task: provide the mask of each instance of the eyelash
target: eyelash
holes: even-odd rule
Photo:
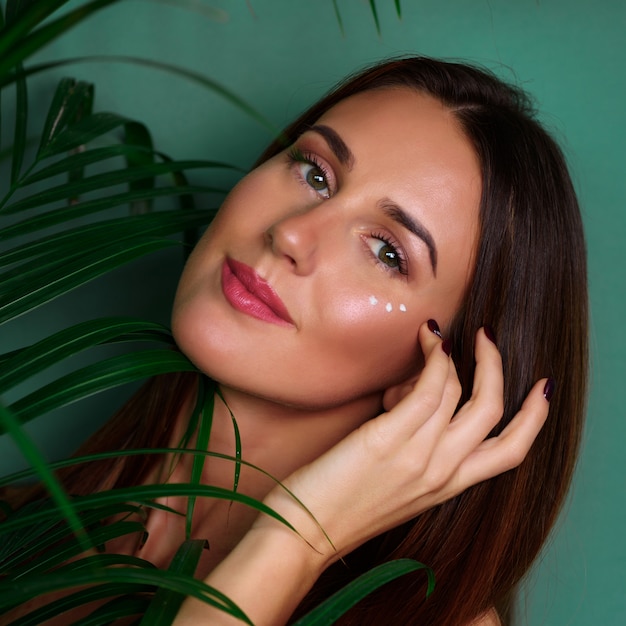
[[[408,276],[408,264],[404,253],[400,244],[387,234],[376,231],[370,233],[369,237],[383,242],[385,245],[390,247],[396,256],[398,261],[398,265],[397,269],[391,267],[379,259],[368,246],[367,246],[370,253],[373,257],[383,268],[385,270],[394,274],[399,273],[404,276]]]
[[[322,194],[309,184],[303,176],[299,174],[300,180],[307,188],[311,189],[319,196],[326,199],[333,195],[333,191],[331,187],[332,176],[328,169],[313,153],[307,152],[302,152],[298,147],[292,146],[287,152],[287,158],[290,166],[301,164],[308,164],[318,169],[324,177],[328,191],[328,197]],[[391,248],[398,261],[398,268],[392,268],[377,257],[366,242],[364,242],[368,251],[377,263],[386,271],[396,276],[400,274],[404,276],[408,276],[408,264],[404,253],[399,243],[387,234],[376,231],[370,233],[369,238],[378,240]]]
[[[300,149],[294,146],[288,150],[287,155],[288,161],[290,165],[303,164],[308,164],[318,169],[322,174],[325,180],[328,191],[328,197],[322,194],[312,186],[300,175],[301,180],[306,186],[314,191],[320,197],[327,199],[333,194],[331,187],[332,176],[327,167],[312,153],[303,153]]]

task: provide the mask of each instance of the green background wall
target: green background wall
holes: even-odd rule
[[[342,37],[331,1],[273,0],[182,2],[127,0],[101,12],[40,55],[38,60],[93,54],[123,54],[158,59],[204,73],[241,95],[279,127],[348,72],[385,56],[413,52],[475,61],[522,85],[536,97],[543,120],[565,147],[582,204],[588,240],[592,314],[592,373],[588,423],[574,491],[555,536],[529,580],[521,604],[521,624],[562,626],[619,625],[626,623],[626,543],[624,539],[626,516],[626,424],[622,400],[626,359],[626,281],[624,277],[626,236],[626,115],[626,1],[615,0],[403,0],[401,21],[397,18],[392,0],[377,0],[382,33],[378,36],[367,0],[337,0],[346,33]],[[214,158],[249,167],[271,133],[219,97],[180,78],[118,62],[74,65],[33,80],[29,89],[38,101],[33,112],[33,133],[59,76],[70,75],[96,83],[96,107],[141,119],[151,127],[158,148],[176,158]],[[167,322],[169,305],[180,266],[180,254],[168,253],[149,259],[58,302],[51,312],[33,314],[2,331],[2,349],[10,349],[89,315],[134,314]],[[95,428],[121,396],[117,392],[44,420],[29,429],[51,458],[70,452],[77,441]],[[6,440],[0,449],[4,469],[16,467],[22,462]]]

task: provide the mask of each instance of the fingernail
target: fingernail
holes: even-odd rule
[[[556,384],[554,378],[549,378],[546,383],[544,389],[544,397],[549,403],[554,393]]]
[[[497,345],[495,334],[491,326],[489,325],[484,325],[483,329],[486,336],[494,345]]]
[[[444,339],[442,343],[442,348],[446,355],[450,357],[452,346],[450,339]]]
[[[442,338],[442,336],[438,323],[433,319],[429,319],[427,323],[429,330],[435,334],[440,338]]]

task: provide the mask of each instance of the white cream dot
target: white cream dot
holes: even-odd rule
[[[393,308],[391,303],[387,303],[385,309],[386,307],[387,312],[391,312]]]
[[[370,304],[375,305],[379,302],[378,301],[376,297],[372,295],[372,296],[369,297]]]
[[[401,312],[406,312],[406,310],[407,310],[405,305],[404,304],[400,304],[399,308]]]

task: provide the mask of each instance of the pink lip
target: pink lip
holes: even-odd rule
[[[270,285],[256,273],[254,269],[243,263],[227,258],[222,267],[222,290],[228,302],[236,309],[260,320],[276,324],[293,326],[293,322],[283,302]]]

